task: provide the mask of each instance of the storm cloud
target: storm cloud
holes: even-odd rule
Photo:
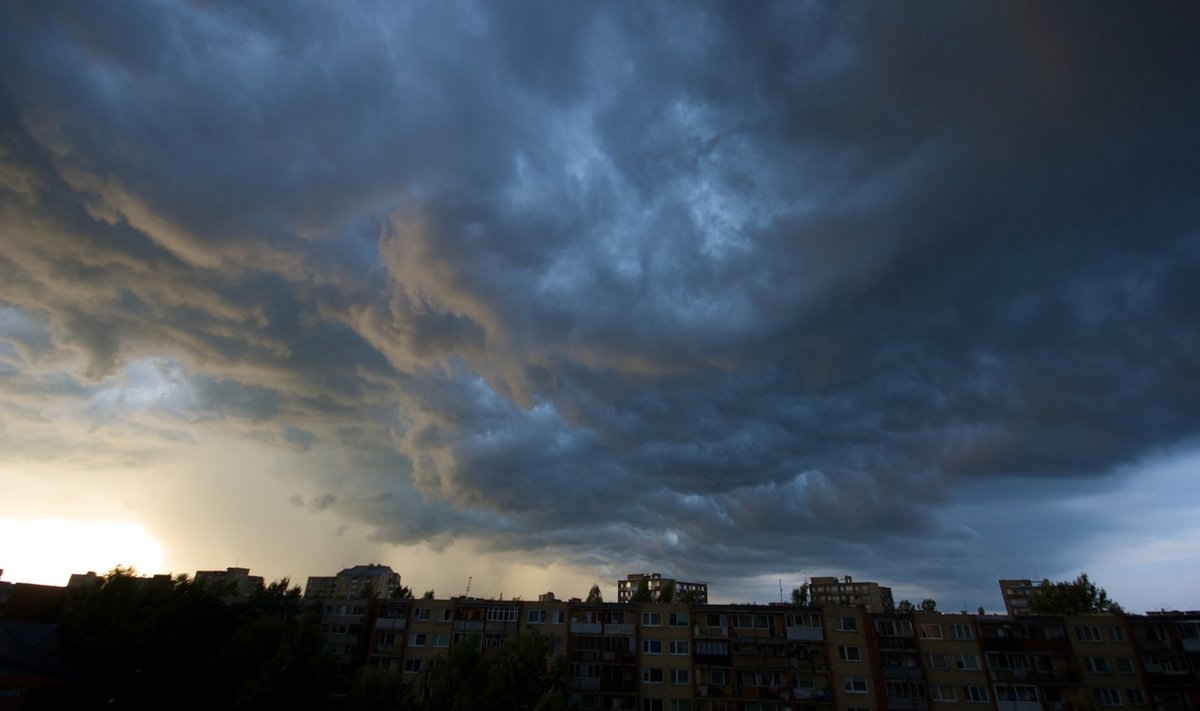
[[[440,546],[457,539],[566,566],[654,567],[715,584],[783,574],[860,572],[915,589],[978,598],[995,578],[1069,571],[1105,524],[1068,506],[1073,497],[1136,488],[1147,464],[1193,450],[1200,434],[1200,91],[1200,12],[1188,4],[1102,8],[992,3],[926,5],[442,3],[215,3],[112,5],[44,2],[0,9],[0,419],[6,457],[35,457],[50,436],[81,452],[94,445],[62,434],[63,420],[110,432],[103,448],[153,455],[214,431],[313,456],[314,467],[294,473],[293,502],[362,525],[379,541]]]

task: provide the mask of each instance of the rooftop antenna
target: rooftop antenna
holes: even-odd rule
[[[468,576],[468,583],[464,597],[469,597],[469,593],[472,580],[472,576]]]
[[[783,590],[782,585],[782,581],[780,578],[779,580],[780,602],[783,603],[784,601]]]

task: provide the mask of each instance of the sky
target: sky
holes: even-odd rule
[[[6,581],[64,583],[69,573],[130,563],[147,572],[246,567],[269,578],[327,575],[354,563],[388,563],[415,589],[450,594],[583,596],[594,581],[612,598],[618,577],[645,570],[708,583],[713,600],[771,602],[812,575],[848,575],[893,586],[897,599],[934,597],[943,609],[1001,608],[996,579],[1090,576],[1130,610],[1200,607],[1200,212],[1200,9],[1193,3],[662,3],[149,1],[114,4],[49,0],[0,4],[0,563]]]

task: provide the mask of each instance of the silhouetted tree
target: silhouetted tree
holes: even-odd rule
[[[912,602],[906,599],[902,599],[895,607],[895,611],[902,613],[911,613],[914,611],[915,607]]]
[[[425,591],[422,595],[422,600],[431,600],[435,599],[435,591],[432,589]]]
[[[699,603],[699,592],[694,590],[686,590],[678,594],[677,601],[679,603],[691,605]]]
[[[798,587],[793,589],[791,593],[791,598],[792,604],[801,605],[808,605],[809,589],[808,583],[807,582]]]
[[[401,600],[413,600],[415,597],[411,588],[402,584],[396,588],[391,595],[392,599]]]
[[[935,600],[931,598],[926,598],[921,601],[920,606],[921,611],[929,613],[937,612],[937,604]]]
[[[602,603],[603,601],[601,590],[598,584],[593,584],[586,598],[586,602],[590,604],[597,603]]]
[[[1094,613],[1123,613],[1123,609],[1114,601],[1110,600],[1105,590],[1092,583],[1086,573],[1082,573],[1072,581],[1051,582],[1046,580],[1028,597],[1028,611],[1033,614],[1055,614],[1070,615]]]
[[[658,601],[665,604],[673,603],[675,594],[675,584],[674,580],[666,580],[660,589]]]

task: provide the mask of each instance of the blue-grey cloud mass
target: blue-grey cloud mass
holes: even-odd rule
[[[156,454],[213,431],[316,458],[290,485],[299,511],[334,514],[385,542],[442,546],[457,539],[562,565],[659,568],[713,583],[795,573],[860,571],[885,581],[969,600],[989,593],[995,579],[1079,569],[1081,554],[1114,524],[1074,506],[1076,497],[1137,489],[1146,466],[1194,450],[1200,431],[1200,209],[1200,9],[1189,3],[1117,6],[991,3],[883,4],[179,2],[148,3],[14,2],[0,9],[0,448],[29,457],[98,456],[151,468]],[[72,435],[57,419],[74,403],[99,438]],[[1200,505],[1195,491],[1161,491],[1163,511]]]

